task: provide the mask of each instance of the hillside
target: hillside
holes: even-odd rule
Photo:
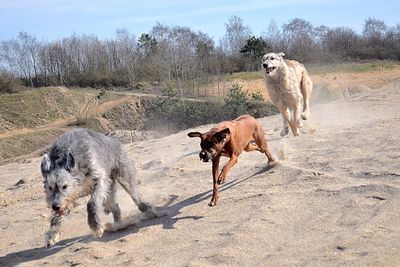
[[[211,193],[211,165],[198,160],[199,142],[186,136],[189,130],[155,140],[126,144],[125,148],[136,162],[140,189],[144,197],[167,212],[168,216],[148,221],[138,221],[136,226],[114,233],[108,233],[99,240],[93,240],[86,222],[86,199],[82,199],[65,222],[61,242],[49,249],[43,248],[43,234],[48,226],[49,212],[45,205],[39,166],[40,158],[33,158],[23,163],[11,163],[0,166],[0,207],[1,211],[0,224],[2,239],[0,246],[0,265],[36,266],[41,265],[95,265],[176,266],[214,266],[341,265],[372,265],[395,266],[400,260],[400,228],[397,223],[400,219],[400,172],[399,167],[400,147],[400,81],[395,81],[377,89],[353,95],[328,103],[313,105],[310,119],[306,123],[301,136],[284,138],[279,137],[280,115],[259,120],[268,132],[267,139],[275,154],[285,158],[279,166],[267,168],[265,157],[257,152],[243,153],[222,189],[218,206],[211,208],[207,206]],[[125,193],[119,190],[124,215],[132,213],[133,219],[138,218],[137,211]],[[211,125],[195,128],[201,132],[209,129]],[[103,218],[110,222],[110,217]]]
[[[314,88],[313,101],[327,101],[367,90],[379,88],[398,79],[400,75],[400,65],[394,62],[384,62],[358,63],[344,63],[336,65],[314,65],[306,66],[310,74],[314,84]],[[221,80],[217,80],[199,89],[199,93],[206,92],[211,95],[218,96],[224,95],[232,84],[239,84],[246,90],[253,93],[260,92],[266,100],[269,100],[261,72],[250,72],[248,73],[238,73],[224,76]]]
[[[94,129],[103,132],[125,131],[129,135],[134,131],[140,131],[147,130],[158,131],[161,125],[149,124],[146,104],[156,96],[150,94],[110,91],[99,100],[95,97],[99,94],[99,90],[69,89],[62,87],[53,87],[30,90],[21,93],[8,95],[0,95],[0,164],[17,160],[22,161],[28,157],[39,155],[43,148],[54,140],[59,134],[77,125]],[[335,66],[310,66],[314,87],[312,98],[312,104],[328,102],[335,99],[378,88],[396,81],[400,75],[400,68],[398,64],[383,61],[372,63],[348,63]],[[252,93],[261,92],[268,101],[268,97],[262,77],[261,72],[238,73],[224,77],[217,81],[199,89],[199,93],[209,94],[208,98],[225,96],[228,89],[234,84],[239,84],[246,90]],[[145,135],[140,132],[134,135],[140,138],[125,138],[125,140],[143,140]],[[148,133],[152,136],[160,136],[155,133]]]

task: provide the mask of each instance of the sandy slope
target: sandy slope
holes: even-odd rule
[[[44,202],[38,157],[23,163],[14,163],[0,166],[0,236],[0,265],[61,265],[70,266],[99,264],[106,265],[165,266],[208,266],[223,265],[246,266],[309,265],[396,265],[400,260],[400,141],[400,81],[371,92],[326,104],[313,106],[311,120],[307,122],[300,137],[280,138],[278,128],[281,124],[279,116],[260,119],[268,133],[269,144],[277,156],[282,149],[287,159],[279,166],[269,169],[263,155],[256,152],[242,154],[221,191],[219,205],[210,209],[207,205],[211,194],[211,165],[198,161],[199,140],[186,138],[187,131],[156,140],[136,143],[125,147],[134,157],[139,171],[140,188],[145,198],[166,209],[169,215],[154,220],[138,222],[136,226],[114,233],[108,233],[99,240],[92,239],[87,225],[84,198],[65,222],[62,240],[50,249],[43,248],[43,234],[47,227],[49,214]],[[125,214],[138,211],[122,190],[119,195]],[[25,179],[24,185],[12,187],[20,179]],[[211,126],[202,126],[199,130],[207,130]]]

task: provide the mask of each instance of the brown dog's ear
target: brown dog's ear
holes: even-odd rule
[[[225,129],[221,131],[214,134],[213,137],[218,141],[216,142],[221,142],[222,140],[227,138],[230,134],[230,132],[229,128],[225,128]]]
[[[191,138],[196,137],[200,137],[203,135],[199,132],[192,132],[188,133],[188,136]]]

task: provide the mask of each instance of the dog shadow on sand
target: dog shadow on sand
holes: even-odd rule
[[[19,264],[43,259],[73,245],[78,243],[85,244],[93,242],[102,242],[106,243],[110,241],[121,239],[127,236],[137,232],[142,228],[144,228],[155,225],[163,225],[163,229],[174,229],[174,224],[180,220],[198,220],[204,217],[202,216],[185,216],[179,217],[182,208],[187,207],[202,202],[206,202],[211,198],[212,190],[209,190],[175,203],[174,202],[179,196],[175,195],[171,195],[168,202],[163,206],[160,209],[166,212],[165,216],[155,218],[149,220],[139,221],[124,229],[113,232],[105,232],[103,236],[99,239],[95,239],[91,234],[71,238],[62,240],[50,248],[42,247],[28,249],[10,253],[0,258],[0,266],[14,266]],[[267,172],[275,166],[267,166],[262,168],[249,176],[242,178],[237,178],[226,183],[221,186],[219,191],[225,191],[238,185],[257,175]],[[75,251],[80,251],[78,247]]]

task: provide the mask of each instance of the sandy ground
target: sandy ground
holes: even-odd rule
[[[324,266],[351,265],[396,266],[400,260],[400,126],[400,80],[381,88],[326,104],[313,105],[310,119],[305,124],[302,136],[283,138],[279,137],[280,116],[260,119],[266,130],[269,143],[275,155],[286,158],[281,165],[268,169],[265,156],[257,152],[243,153],[222,187],[218,206],[211,208],[206,206],[211,196],[211,164],[199,162],[199,140],[186,137],[189,130],[157,140],[140,142],[124,146],[136,162],[140,189],[144,197],[167,212],[167,216],[147,221],[138,221],[136,225],[114,233],[106,233],[99,241],[93,238],[86,222],[85,199],[80,200],[78,205],[65,221],[60,242],[49,249],[43,247],[43,236],[47,228],[50,212],[45,205],[38,158],[33,158],[23,163],[13,163],[0,166],[0,266],[14,265],[29,266],[46,265],[75,266],[79,265],[182,266],[280,266],[295,265]],[[120,190],[119,197],[124,215],[132,214],[137,217],[138,211],[126,194]],[[111,222],[111,217],[103,215],[104,222]],[[195,129],[202,131],[209,129],[209,125]],[[14,185],[21,179],[25,180],[21,185]]]

